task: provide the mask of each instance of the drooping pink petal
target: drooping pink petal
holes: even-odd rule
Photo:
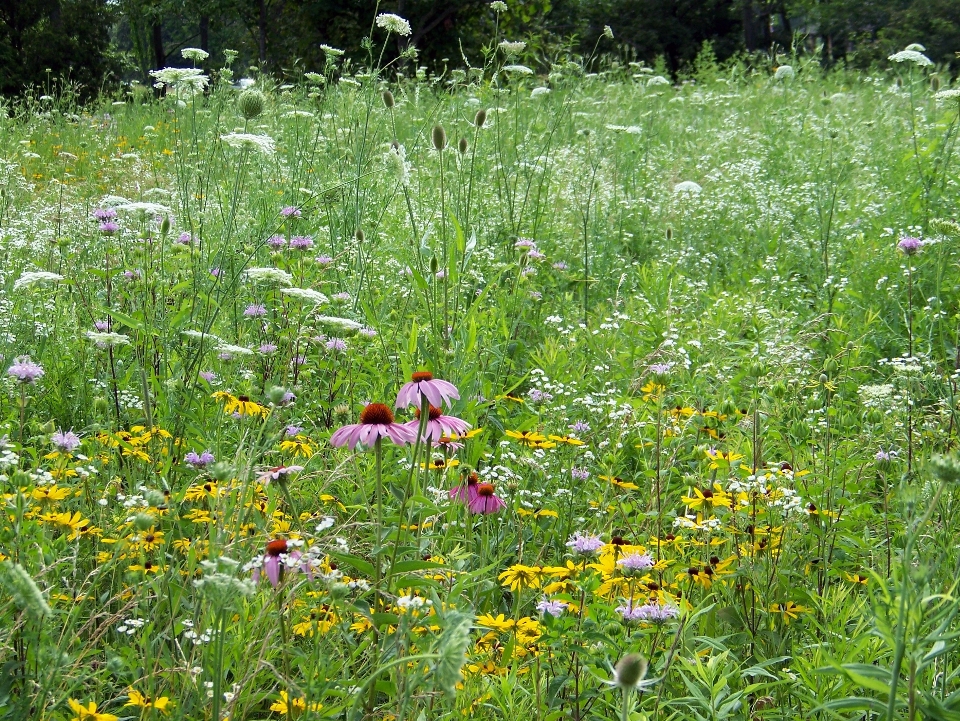
[[[357,425],[345,425],[333,433],[330,438],[331,445],[338,447],[346,445],[348,442],[352,431],[358,427]]]
[[[264,567],[268,579],[275,589],[279,584],[281,569],[281,562],[279,556],[273,556],[271,555],[266,558],[264,562]]]
[[[435,385],[436,381],[422,381],[418,383],[420,392],[428,399],[429,403],[439,408],[443,403],[443,396],[439,388]]]
[[[403,385],[399,391],[395,407],[398,408],[408,407],[412,405],[419,405],[420,401],[418,389],[417,388],[418,384],[412,381]]]
[[[446,400],[454,399],[459,400],[460,398],[458,390],[453,384],[443,380],[436,379],[428,382],[436,385],[435,386],[440,392]],[[441,404],[437,403],[435,405],[439,406]],[[449,401],[447,405],[451,405]]]

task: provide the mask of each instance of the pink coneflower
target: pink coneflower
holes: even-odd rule
[[[449,491],[449,496],[451,500],[457,500],[468,504],[474,500],[478,494],[479,478],[476,473],[470,473],[467,478],[466,485],[457,486]]]
[[[282,484],[286,482],[290,476],[303,470],[303,466],[292,465],[290,466],[280,466],[272,468],[261,474],[258,480],[268,485],[272,481],[276,481]]]
[[[506,507],[505,501],[495,495],[493,485],[489,483],[478,483],[476,489],[476,496],[468,502],[468,509],[471,513],[478,514],[491,514],[499,512]]]
[[[267,543],[264,561],[264,567],[267,576],[272,586],[277,587],[280,581],[282,568],[281,554],[286,553],[288,548],[286,540],[282,539],[276,539]]]
[[[404,445],[414,443],[416,439],[416,431],[410,429],[406,426],[395,422],[393,413],[389,407],[384,404],[376,403],[371,403],[364,408],[360,416],[360,423],[344,426],[334,432],[330,439],[331,446],[348,446],[352,451],[359,444],[367,448],[372,447],[378,439],[386,438],[398,445]]]
[[[396,403],[397,408],[413,406],[420,407],[424,397],[432,405],[440,407],[445,403],[448,407],[452,405],[452,400],[459,400],[459,393],[455,386],[449,382],[433,378],[432,373],[425,371],[419,371],[412,374],[411,381],[405,384],[399,391]]]
[[[434,443],[438,443],[444,436],[459,436],[464,434],[471,428],[470,424],[458,418],[443,415],[442,410],[431,404],[429,407],[428,418],[422,439],[425,443],[428,439]],[[420,409],[415,409],[417,420],[408,421],[405,425],[416,433],[420,425]]]

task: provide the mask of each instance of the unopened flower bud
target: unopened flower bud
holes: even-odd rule
[[[634,652],[623,657],[616,665],[614,672],[614,684],[623,689],[633,689],[637,688],[646,676],[647,668],[647,660],[641,655]]]
[[[474,124],[477,128],[481,128],[485,123],[487,117],[487,113],[485,109],[479,109],[476,114]]]
[[[383,102],[386,108],[390,109],[394,108],[395,104],[395,99],[392,93],[388,90],[384,90],[382,96]]]
[[[458,144],[458,148],[461,155],[465,155],[468,149],[468,142],[466,138],[461,138]]]
[[[432,133],[432,139],[434,147],[439,151],[441,151],[447,146],[447,138],[443,126],[438,124],[439,125],[434,126]]]
[[[241,92],[238,101],[238,107],[241,115],[247,120],[251,120],[261,115],[264,109],[266,99],[263,93],[256,89],[250,88]]]

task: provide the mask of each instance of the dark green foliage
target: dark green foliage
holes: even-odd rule
[[[102,84],[118,66],[109,43],[109,31],[114,19],[106,0],[3,0],[0,4],[0,93],[12,94],[21,92],[30,85],[42,86],[54,79],[61,77],[79,84],[83,95],[90,95],[99,91]]]

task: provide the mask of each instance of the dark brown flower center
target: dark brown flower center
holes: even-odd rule
[[[387,405],[379,403],[371,403],[364,408],[360,416],[360,423],[367,425],[379,424],[386,425],[394,423],[394,416],[392,411]]]
[[[411,380],[414,382],[428,381],[433,380],[432,372],[424,371],[418,371],[411,374]]]
[[[478,483],[477,486],[477,494],[481,496],[489,497],[494,495],[495,490],[493,485],[489,483]]]
[[[287,551],[287,541],[284,539],[274,539],[276,540],[269,541],[266,546],[266,554],[269,556],[278,556]]]
[[[438,420],[442,414],[442,410],[436,407],[431,404],[429,407],[428,418],[432,421]],[[415,415],[418,420],[420,419],[421,415],[420,409],[415,409]],[[447,438],[448,442],[452,439]]]

